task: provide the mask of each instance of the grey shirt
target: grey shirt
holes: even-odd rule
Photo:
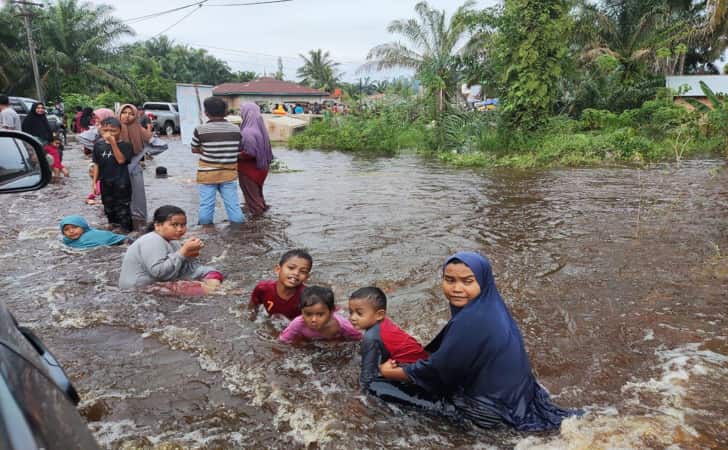
[[[0,128],[5,129],[10,129],[15,130],[22,131],[22,124],[19,116],[12,107],[8,106],[0,112]]]
[[[200,265],[196,258],[187,258],[178,253],[182,245],[180,241],[168,241],[155,232],[150,232],[137,239],[128,249],[124,256],[119,281],[119,288],[126,289],[146,286],[157,282],[183,280],[196,280],[201,278],[209,272],[216,270],[212,267]]]

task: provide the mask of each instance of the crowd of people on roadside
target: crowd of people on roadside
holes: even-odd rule
[[[274,268],[275,278],[258,282],[250,295],[249,308],[254,321],[261,307],[267,314],[284,316],[290,321],[277,339],[289,344],[318,340],[360,341],[361,366],[359,380],[363,392],[462,424],[471,423],[483,428],[508,426],[520,431],[558,430],[563,419],[582,412],[557,407],[534,376],[521,334],[497,288],[489,260],[475,252],[459,252],[446,259],[441,269],[441,288],[449,304],[451,319],[426,347],[395,324],[387,313],[387,295],[374,285],[355,290],[348,298],[349,320],[337,311],[333,290],[322,286],[305,286],[313,268],[313,257],[303,249],[285,251]],[[214,267],[201,264],[198,258],[205,242],[196,237],[184,238],[187,231],[187,214],[174,204],[157,208],[144,234],[130,239],[128,234],[138,223],[146,223],[146,200],[141,162],[153,134],[141,124],[138,109],[127,103],[116,114],[107,108],[81,112],[79,141],[90,150],[92,161],[92,191],[100,195],[111,230],[92,229],[80,215],[66,216],[59,225],[65,245],[79,249],[128,244],[121,266],[119,288],[138,289],[169,295],[194,296],[210,294],[224,282],[225,275]],[[269,208],[263,196],[263,187],[273,155],[270,140],[258,106],[249,102],[240,107],[241,123],[239,127],[225,120],[227,104],[216,96],[203,101],[207,122],[194,129],[190,150],[199,156],[197,176],[199,199],[198,225],[213,224],[216,197],[219,192],[230,224],[243,223],[246,219],[238,200],[237,187],[241,187],[249,215],[261,215]],[[32,131],[45,131],[36,119],[31,119]],[[59,142],[49,136],[48,143],[56,146]],[[55,159],[58,151],[48,153]]]

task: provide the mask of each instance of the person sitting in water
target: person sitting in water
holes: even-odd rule
[[[184,210],[176,206],[166,205],[155,210],[153,221],[148,227],[147,233],[138,238],[128,249],[124,256],[118,286],[123,289],[146,287],[159,282],[176,282],[161,285],[163,291],[184,295],[203,295],[217,288],[223,280],[223,275],[213,267],[201,265],[197,259],[204,244],[199,238],[193,237],[186,240],[181,244],[180,240],[187,232],[187,219]]]
[[[446,397],[465,418],[484,428],[506,425],[521,431],[536,431],[558,429],[563,418],[580,413],[563,409],[551,403],[548,393],[536,380],[532,372],[520,330],[510,314],[496,287],[490,263],[485,257],[473,252],[459,252],[447,259],[443,266],[442,289],[450,304],[452,318],[427,347],[431,357],[410,364],[389,360],[380,366],[381,375],[386,379],[413,384],[429,393]]]
[[[254,320],[257,315],[258,306],[263,305],[268,314],[280,314],[292,320],[301,313],[300,304],[302,291],[305,287],[304,283],[308,280],[313,262],[312,258],[305,250],[295,249],[284,253],[274,270],[277,276],[277,280],[267,280],[259,282],[255,287],[251,295],[249,306],[252,313],[250,319]]]
[[[365,332],[360,348],[361,358],[360,384],[363,390],[368,390],[372,382],[382,379],[379,373],[379,365],[390,359],[403,363],[413,363],[422,359],[427,359],[429,355],[415,339],[401,329],[386,316],[387,300],[385,293],[377,287],[363,287],[351,294],[349,301],[350,320],[355,327]]]
[[[83,217],[76,215],[71,215],[63,218],[60,223],[60,228],[63,235],[63,243],[70,247],[78,249],[86,249],[95,248],[101,246],[108,246],[121,245],[126,241],[127,237],[123,235],[117,234],[109,231],[96,229],[91,228],[87,222]]]
[[[362,336],[360,332],[354,328],[348,320],[335,311],[334,292],[329,288],[318,286],[311,286],[304,289],[301,296],[300,307],[302,311],[301,315],[292,320],[286,328],[279,336],[279,340],[286,343],[293,343],[308,340],[360,340]]]

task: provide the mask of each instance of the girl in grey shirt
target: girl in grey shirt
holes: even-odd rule
[[[223,279],[223,275],[212,267],[200,265],[197,258],[204,244],[200,239],[193,237],[180,242],[187,229],[187,221],[185,211],[175,206],[167,205],[157,209],[154,214],[154,220],[147,233],[135,241],[128,249],[123,259],[119,283],[120,288],[125,289],[143,287],[162,282],[162,290],[185,295],[204,295],[219,286]]]

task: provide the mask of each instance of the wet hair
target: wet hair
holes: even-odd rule
[[[350,300],[365,300],[376,310],[386,310],[387,306],[387,299],[385,293],[379,288],[372,286],[361,288],[351,294]]]
[[[178,215],[186,215],[185,211],[177,206],[171,205],[165,205],[156,209],[153,216],[153,220],[147,227],[146,232],[150,232],[154,230],[155,224],[161,224],[168,220],[173,216]]]
[[[0,95],[0,105],[9,105],[9,97],[6,95]]]
[[[334,292],[329,288],[315,285],[313,286],[309,286],[304,289],[301,295],[300,306],[301,309],[318,304],[323,304],[331,311],[333,311],[335,307],[334,298]]]
[[[302,249],[294,249],[286,252],[282,255],[279,261],[279,265],[281,266],[291,259],[296,257],[307,260],[311,269],[313,265],[313,259],[309,253]]]
[[[225,116],[227,110],[227,106],[224,100],[219,97],[213,97],[209,97],[204,100],[204,111],[208,116],[219,117]]]
[[[109,126],[120,129],[122,128],[121,122],[115,117],[109,117],[104,119],[99,123],[103,126]]]

